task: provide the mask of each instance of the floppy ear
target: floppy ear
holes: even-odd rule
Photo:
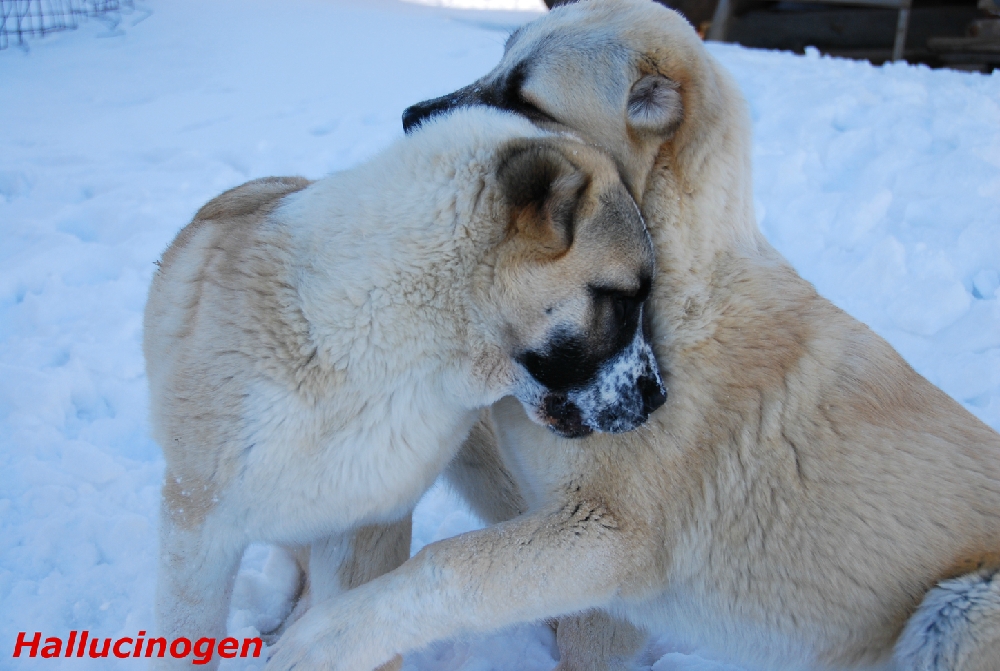
[[[550,145],[531,141],[514,143],[503,158],[498,173],[498,179],[505,198],[510,208],[510,227],[513,234],[525,236],[540,245],[545,253],[558,254],[568,249],[573,242],[574,224],[577,207],[590,181],[589,175],[569,162],[561,152]]]
[[[673,81],[659,74],[650,74],[642,77],[634,83],[629,93],[627,105],[627,116],[629,126],[636,131],[644,133],[668,134],[674,131],[682,119],[683,107],[678,85]]]

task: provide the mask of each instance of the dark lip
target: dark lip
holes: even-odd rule
[[[563,427],[556,424],[549,424],[548,426],[551,431],[561,437],[570,439],[583,438],[591,435],[594,431],[590,427],[583,425],[576,425],[572,427]]]
[[[594,430],[583,422],[583,418],[579,408],[568,400],[567,394],[555,392],[547,394],[542,401],[542,413],[550,430],[563,438],[581,438],[591,435]]]

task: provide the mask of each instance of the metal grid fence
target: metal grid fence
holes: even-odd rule
[[[45,36],[50,33],[77,28],[81,19],[94,18],[105,20],[114,28],[120,22],[122,10],[134,10],[134,0],[0,0],[0,50],[7,48],[13,40],[14,45],[25,46],[25,38]]]

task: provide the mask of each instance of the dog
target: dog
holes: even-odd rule
[[[758,669],[865,669],[997,671],[1000,665],[1000,436],[919,375],[880,337],[817,294],[763,238],[755,222],[752,199],[749,118],[738,88],[679,15],[647,0],[586,0],[557,8],[511,35],[498,67],[465,89],[410,107],[402,117],[408,130],[463,108],[483,106],[516,112],[545,129],[573,131],[612,156],[642,211],[655,243],[657,270],[648,307],[655,352],[671,397],[638,432],[568,441],[542,428],[511,398],[498,402],[476,428],[447,473],[484,519],[506,522],[430,545],[397,569],[314,610],[288,630],[268,668],[365,669],[434,640],[559,616],[560,670],[627,667],[645,632],[666,630],[727,661]]]
[[[145,315],[144,343],[154,432],[167,461],[162,497],[156,611],[160,636],[223,637],[234,576],[245,546],[256,541],[308,547],[310,595],[316,602],[392,568],[408,557],[410,511],[464,442],[481,409],[508,395],[520,399],[533,419],[566,438],[635,429],[666,397],[643,327],[643,306],[653,275],[653,250],[642,219],[610,159],[578,140],[548,132],[513,114],[481,108],[433,123],[355,169],[311,183],[301,178],[265,178],[230,190],[205,205],[165,252],[151,287]],[[364,566],[349,566],[355,553],[365,557]],[[163,659],[160,664],[187,665],[190,661]]]

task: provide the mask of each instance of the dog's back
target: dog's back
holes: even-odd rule
[[[163,393],[165,384],[178,384],[177,380],[168,383],[167,377],[184,369],[173,359],[181,353],[192,349],[181,345],[186,340],[201,336],[194,327],[201,310],[232,310],[238,313],[247,307],[246,300],[262,300],[277,288],[254,280],[253,274],[240,268],[240,260],[253,260],[258,265],[272,265],[272,271],[264,276],[273,276],[278,264],[268,262],[264,246],[258,245],[262,225],[282,198],[309,185],[310,181],[299,177],[269,177],[252,181],[224,192],[201,208],[190,223],[182,229],[163,255],[151,286],[144,319],[144,344],[152,401],[154,431],[158,434],[168,420],[163,414],[176,410]],[[176,441],[160,440],[166,451]],[[267,318],[267,310],[256,314],[255,319]],[[251,281],[255,286],[236,287],[244,281]],[[203,408],[207,398],[194,401]],[[211,333],[208,337],[215,338],[221,334]],[[239,282],[233,282],[234,276],[240,276]]]

